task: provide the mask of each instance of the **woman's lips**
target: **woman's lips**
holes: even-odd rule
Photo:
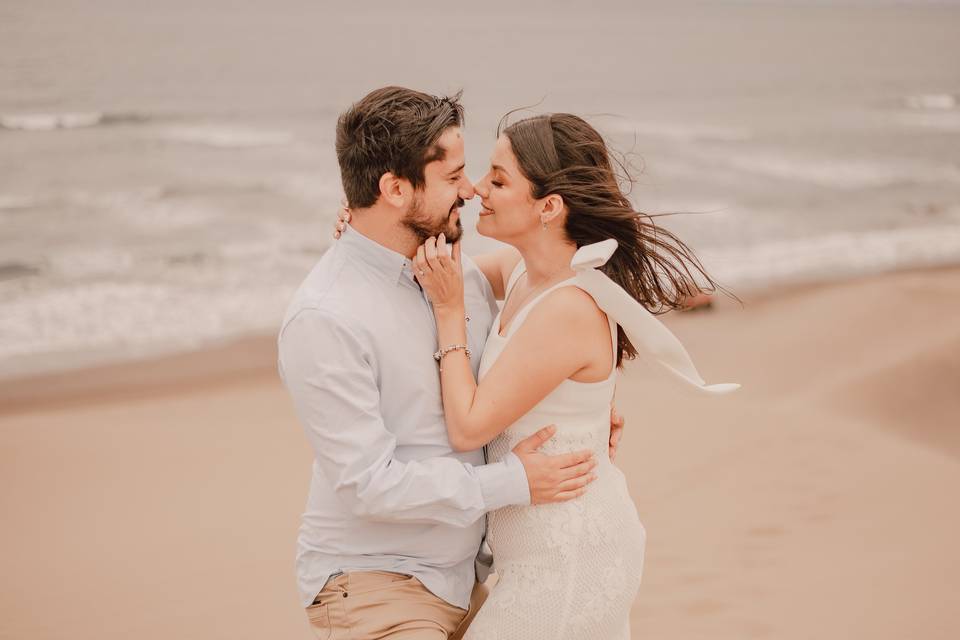
[[[478,215],[483,216],[492,215],[494,212],[481,203],[481,208]]]

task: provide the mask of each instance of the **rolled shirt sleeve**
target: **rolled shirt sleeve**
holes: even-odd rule
[[[512,452],[498,463],[475,466],[447,456],[403,462],[394,457],[397,439],[383,422],[373,353],[344,320],[327,310],[309,307],[296,313],[284,327],[279,342],[279,372],[293,400],[296,412],[314,452],[316,462],[339,499],[354,516],[379,521],[434,522],[467,527],[487,512],[508,505],[530,504],[528,483],[522,463]]]

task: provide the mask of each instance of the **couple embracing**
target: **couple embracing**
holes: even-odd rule
[[[619,186],[604,139],[583,118],[560,113],[522,119],[499,131],[487,174],[475,184],[466,175],[460,97],[437,97],[397,86],[372,91],[342,114],[337,122],[336,151],[349,210],[337,242],[325,253],[298,290],[285,316],[279,338],[279,369],[314,452],[310,492],[299,535],[296,568],[302,603],[318,639],[622,640],[630,637],[629,612],[641,580],[646,535],[620,470],[612,463],[622,426],[612,403],[622,360],[638,356],[687,387],[709,394],[729,393],[737,384],[706,385],[680,343],[652,313],[682,306],[683,297],[698,292],[691,269],[713,283],[684,243],[634,210]],[[471,258],[460,252],[460,206],[475,196],[482,202],[477,232],[505,243],[501,251]],[[498,575],[492,590],[486,587],[491,569]]]

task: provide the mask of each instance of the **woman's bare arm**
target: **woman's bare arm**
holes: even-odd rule
[[[614,365],[609,324],[605,316],[588,293],[575,286],[562,287],[549,293],[533,307],[479,387],[474,377],[468,355],[463,347],[467,344],[462,266],[459,242],[450,251],[442,234],[438,239],[430,238],[420,247],[414,260],[418,274],[417,278],[432,300],[441,350],[451,347],[441,358],[441,388],[449,442],[458,451],[472,450],[484,445],[531,409],[565,380],[580,374],[587,377],[606,376]]]
[[[587,369],[609,372],[613,365],[609,328],[605,317],[588,294],[576,287],[563,287],[549,294],[533,308],[481,383],[476,384],[468,360],[461,350],[444,356],[441,377],[443,401],[449,439],[454,450],[472,450],[486,444],[537,404],[565,380]],[[462,312],[453,308],[443,308],[437,312],[440,345],[462,344],[466,336]]]

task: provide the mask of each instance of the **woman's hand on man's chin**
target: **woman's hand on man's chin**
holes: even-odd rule
[[[448,310],[463,313],[464,305],[464,291],[461,258],[461,251],[459,242],[450,246],[442,232],[438,238],[429,238],[419,247],[413,262],[414,275],[429,297],[437,314]]]

